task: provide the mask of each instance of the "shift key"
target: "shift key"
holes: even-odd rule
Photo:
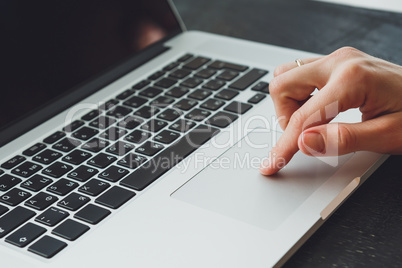
[[[4,237],[6,235],[18,227],[31,218],[36,215],[36,213],[28,209],[19,206],[14,209],[0,218],[0,238]]]

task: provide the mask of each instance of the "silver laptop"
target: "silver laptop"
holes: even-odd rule
[[[266,267],[281,265],[384,160],[387,156],[366,152],[358,152],[340,157],[314,158],[298,153],[287,167],[274,176],[264,177],[257,168],[281,135],[268,87],[275,66],[294,59],[315,56],[309,53],[206,33],[186,31],[171,2],[164,0],[79,1],[57,2],[7,1],[2,4],[0,29],[2,34],[1,50],[3,69],[1,74],[2,88],[0,120],[1,129],[0,222],[0,262],[2,267]],[[353,110],[338,116],[336,120],[354,122],[360,119],[359,110]]]

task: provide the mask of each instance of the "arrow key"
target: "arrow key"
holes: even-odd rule
[[[22,227],[12,234],[10,236],[6,237],[5,241],[19,247],[24,247],[28,244],[30,243],[41,235],[46,232],[46,229],[35,224],[31,223],[28,223]]]

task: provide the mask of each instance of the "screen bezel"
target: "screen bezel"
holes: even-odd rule
[[[69,89],[65,93],[29,114],[12,122],[0,130],[0,147],[24,134],[28,131],[34,128],[87,97],[119,78],[140,66],[155,57],[169,49],[169,48],[162,45],[168,40],[187,30],[184,24],[171,0],[166,0],[180,27],[162,39],[146,48],[140,52],[131,56],[127,59],[118,63],[104,71]]]

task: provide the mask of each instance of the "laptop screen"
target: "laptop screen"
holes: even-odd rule
[[[0,109],[0,130],[4,129],[9,124],[29,114],[65,93],[70,89],[84,82],[102,72],[133,56],[150,45],[180,30],[180,26],[167,1],[163,0],[78,0],[61,1],[55,0],[42,1],[20,0],[7,0],[0,3],[0,28],[1,36],[0,49],[1,69],[0,76],[1,86]]]

